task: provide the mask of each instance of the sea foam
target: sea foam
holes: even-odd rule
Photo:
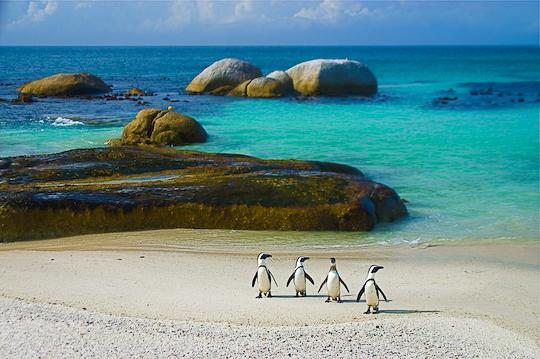
[[[61,127],[77,125],[83,125],[84,123],[80,121],[69,119],[70,118],[57,117],[53,122],[51,125],[54,126],[61,126]]]

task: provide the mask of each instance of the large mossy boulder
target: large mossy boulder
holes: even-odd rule
[[[240,155],[214,154],[145,146],[123,146],[103,148],[74,150],[55,154],[0,158],[0,242],[96,233],[166,228],[208,228],[262,230],[321,230],[370,231],[378,222],[391,221],[407,215],[404,203],[391,188],[370,180],[353,167],[333,163],[289,160],[266,160]]]
[[[191,117],[170,111],[157,108],[148,108],[138,112],[135,118],[129,123],[125,127],[122,134],[122,138],[118,141],[112,141],[111,144],[116,145],[136,145],[143,144],[166,145],[179,146],[194,143],[200,143],[205,142],[208,136],[201,124]]]
[[[216,95],[224,95],[238,85],[246,81],[262,76],[260,69],[251,63],[242,60],[231,58],[227,58],[215,62],[206,68],[198,75],[193,79],[185,90],[191,93],[208,93]]]
[[[57,97],[80,96],[86,96],[97,95],[110,92],[110,88],[103,80],[96,76],[88,73],[72,74],[62,74],[54,75],[26,83],[16,89],[18,92],[38,97]]]
[[[307,96],[347,96],[352,95],[371,96],[377,93],[377,80],[369,68],[358,61],[338,59],[317,59],[297,64],[286,71],[288,75],[292,78],[294,89],[302,95]]]

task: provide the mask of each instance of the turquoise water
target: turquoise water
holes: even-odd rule
[[[16,85],[38,77],[58,72],[88,71],[101,76],[119,92],[135,85],[158,95],[146,98],[152,107],[175,106],[175,110],[197,117],[210,134],[209,142],[188,148],[203,151],[242,153],[267,158],[295,158],[341,162],[358,167],[373,179],[392,186],[408,203],[411,216],[396,223],[380,226],[374,232],[342,235],[344,241],[381,241],[393,243],[447,239],[534,239],[539,237],[539,152],[540,50],[536,48],[490,47],[320,47],[290,48],[286,47],[146,48],[5,48],[0,48],[0,98],[14,98]],[[378,95],[373,101],[358,98],[336,99],[241,99],[186,95],[182,90],[192,77],[214,60],[230,56],[242,58],[259,65],[265,73],[278,69],[285,69],[301,61],[313,58],[351,58],[365,62],[377,76],[380,86]],[[50,152],[82,147],[101,146],[107,139],[119,136],[122,128],[142,106],[130,101],[80,100],[41,100],[29,105],[0,104],[0,156]],[[436,99],[446,96],[459,98],[446,104],[437,103]],[[473,95],[491,89],[492,95]],[[327,241],[327,235],[312,237]],[[179,102],[163,101],[164,96]]]

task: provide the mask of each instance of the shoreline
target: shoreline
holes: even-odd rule
[[[268,263],[280,286],[273,289],[274,299],[255,300],[256,291],[250,284],[256,265],[255,256],[260,251],[253,247],[239,251],[220,240],[214,241],[214,251],[204,247],[196,250],[194,241],[188,246],[173,246],[167,241],[181,232],[197,233],[206,239],[209,231],[183,230],[161,230],[142,232],[105,234],[25,242],[0,243],[0,302],[20,299],[22,305],[54,305],[59,311],[74,310],[113,316],[120,321],[138,320],[185,322],[200,325],[248,326],[252,328],[274,328],[348,325],[352,334],[368,323],[393,323],[390,327],[411,326],[419,330],[436,322],[441,331],[451,330],[441,323],[455,322],[465,326],[471,319],[506,331],[531,342],[530,350],[537,350],[540,343],[540,282],[540,247],[537,241],[513,243],[509,241],[448,242],[432,244],[387,246],[371,245],[361,248],[344,250],[307,248],[274,248],[272,261]],[[386,267],[377,274],[377,280],[391,301],[382,303],[380,315],[363,315],[365,303],[355,303],[356,295],[365,277],[365,271],[373,262]],[[352,292],[343,295],[344,303],[324,303],[325,295],[315,293],[328,268],[330,256],[337,257],[338,269]],[[308,298],[295,298],[293,289],[284,285],[293,268],[296,256],[300,253],[312,257],[305,266],[317,286],[308,286]],[[476,340],[490,341],[478,331]]]

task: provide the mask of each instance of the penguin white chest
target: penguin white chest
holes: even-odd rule
[[[379,303],[379,299],[377,294],[377,290],[374,281],[369,280],[368,284],[367,282],[365,288],[365,293],[366,303],[368,306],[377,307]]]
[[[295,289],[300,292],[304,292],[306,289],[306,281],[304,269],[302,266],[295,271],[294,278]]]
[[[264,267],[259,267],[257,273],[257,277],[258,281],[259,289],[262,293],[267,293],[271,288],[271,284],[269,274],[267,271],[268,270]]]
[[[327,285],[328,295],[330,298],[335,299],[340,296],[340,285],[339,276],[337,272],[331,271],[328,275]]]

